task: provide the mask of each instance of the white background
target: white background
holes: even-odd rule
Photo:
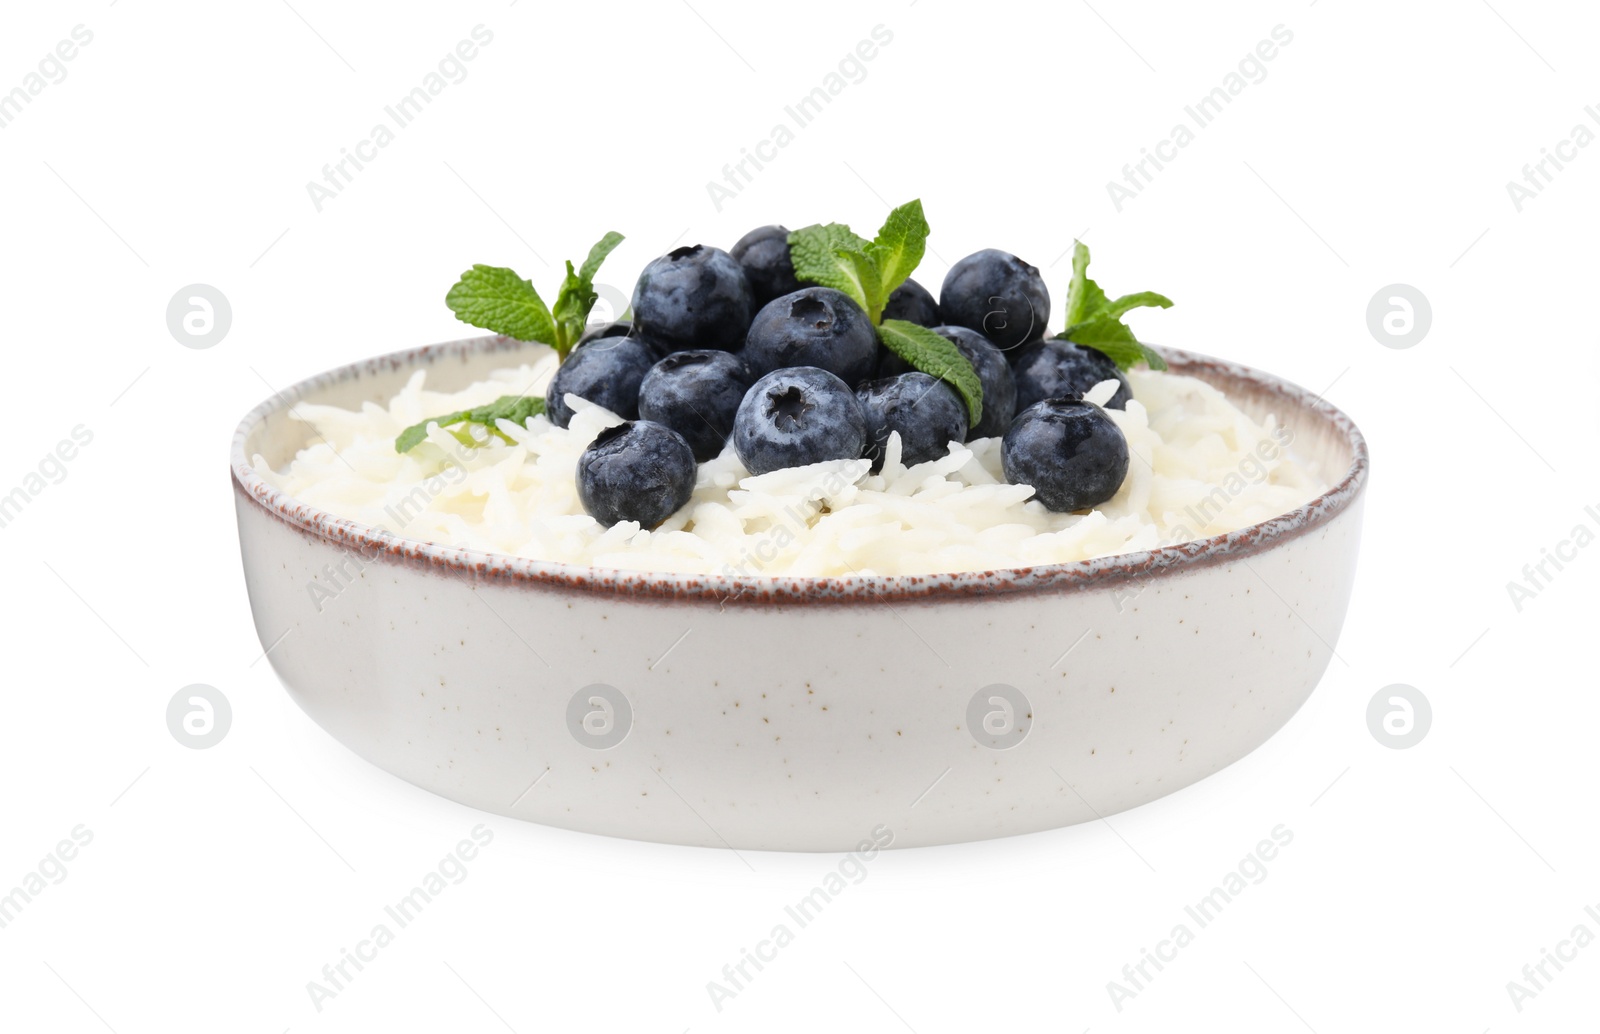
[[[8,4],[0,28],[0,92],[17,85],[78,24],[94,39],[0,134],[6,416],[0,494],[18,486],[79,423],[94,439],[1,534],[7,605],[0,891],[23,879],[78,824],[94,839],[0,934],[0,1028],[49,1031],[966,1030],[1572,1031],[1600,1005],[1600,946],[1589,946],[1518,1012],[1505,986],[1600,906],[1600,841],[1594,830],[1598,547],[1585,551],[1518,612],[1506,588],[1598,506],[1594,247],[1600,146],[1589,146],[1519,211],[1506,188],[1600,106],[1592,49],[1600,18],[1580,3],[1179,2],[743,4],[722,0],[636,4],[145,3]],[[1319,391],[1358,420],[1374,451],[1361,569],[1337,658],[1307,706],[1266,746],[1212,779],[1104,823],[985,844],[887,853],[720,1013],[705,988],[839,860],[612,842],[486,816],[428,795],[358,761],[297,711],[260,657],[242,582],[224,452],[236,420],[274,388],[367,355],[464,335],[441,296],[470,262],[513,265],[543,287],[607,228],[629,235],[601,276],[627,291],[639,266],[676,243],[730,244],[754,225],[842,220],[867,228],[909,197],[922,197],[934,231],[920,280],[936,288],[949,261],[984,246],[1007,248],[1040,266],[1060,299],[1072,237],[1084,234],[1108,289],[1167,292],[1177,307],[1133,317],[1142,337],[1255,364]],[[305,987],[480,821],[495,838],[448,891],[319,1013]],[[1248,890],[1120,1012],[1106,989],[1279,823],[1295,837]],[[705,189],[881,23],[894,35],[854,83],[719,212]],[[305,190],[480,23],[494,41],[320,213]],[[1120,213],[1106,190],[1280,24],[1293,42]],[[199,681],[222,689],[234,707],[231,733],[207,751],[175,743],[163,715],[176,689]],[[1366,728],[1367,701],[1391,682],[1415,685],[1433,702],[1433,729],[1410,750],[1382,746]],[[1368,300],[1391,283],[1413,284],[1432,302],[1432,329],[1415,348],[1386,348],[1367,329]],[[180,346],[164,320],[173,293],[199,281],[231,299],[231,332],[207,351]]]

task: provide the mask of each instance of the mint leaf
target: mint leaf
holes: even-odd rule
[[[519,340],[550,344],[563,359],[584,331],[590,311],[599,297],[593,288],[593,278],[608,255],[625,239],[622,235],[610,230],[592,247],[581,268],[575,270],[570,260],[553,306],[547,307],[529,281],[522,279],[512,269],[475,264],[447,293],[446,303],[461,321]]]
[[[928,328],[902,320],[883,320],[878,329],[879,340],[892,352],[921,372],[942,379],[953,386],[968,407],[970,427],[981,421],[983,397],[982,384],[973,365],[951,341]]]
[[[1066,322],[1069,326],[1086,321],[1101,309],[1107,302],[1106,296],[1096,283],[1087,277],[1087,269],[1090,259],[1089,249],[1080,241],[1074,241],[1073,276],[1069,284],[1066,313]]]
[[[923,258],[929,227],[924,215],[920,199],[914,199],[892,211],[875,239],[865,246],[865,251],[879,270],[881,296],[886,301],[889,295],[909,278]],[[868,310],[875,320],[881,308],[875,312]]]
[[[868,242],[853,232],[848,225],[840,223],[828,223],[823,228],[828,234],[833,247],[865,253]]]
[[[841,223],[811,225],[791,232],[788,239],[792,260],[797,278],[841,291],[848,295],[864,309],[868,309],[868,297],[857,263],[850,259],[842,257],[840,253],[858,253],[864,257],[867,243]]]
[[[542,397],[516,396],[501,396],[492,403],[469,410],[456,412],[428,419],[405,429],[395,440],[395,448],[398,453],[404,453],[426,440],[428,425],[436,423],[443,429],[459,423],[474,423],[486,426],[491,433],[508,442],[512,441],[495,427],[494,420],[505,419],[523,426],[534,416],[545,412],[545,401]],[[456,437],[466,445],[473,446],[480,444],[476,439],[456,433]]]
[[[589,313],[598,297],[590,282],[574,271],[572,262],[568,260],[566,264],[566,275],[559,289],[552,312],[555,323],[555,339],[552,343],[563,359],[584,331]]]
[[[1132,309],[1140,307],[1170,308],[1174,303],[1164,296],[1155,292],[1140,292],[1127,295],[1106,303],[1098,315],[1120,317]]]
[[[862,307],[872,321],[876,322],[886,303],[887,294],[882,287],[882,278],[879,268],[870,256],[860,251],[837,248],[834,253],[842,269],[855,283],[862,299]],[[854,293],[847,291],[853,298],[858,296]]]
[[[555,323],[549,310],[529,281],[520,278],[512,269],[475,264],[472,269],[464,273],[447,294],[446,303],[461,321],[517,340],[553,344],[556,337]]]
[[[1140,347],[1144,359],[1151,370],[1160,371],[1166,371],[1169,367],[1163,356],[1156,350],[1140,343]]]
[[[1089,250],[1081,241],[1074,244],[1073,275],[1069,285],[1066,309],[1066,328],[1058,337],[1099,350],[1112,359],[1119,369],[1125,370],[1143,360],[1154,370],[1166,370],[1168,365],[1158,352],[1139,342],[1131,330],[1122,323],[1122,316],[1133,309],[1141,307],[1171,307],[1171,300],[1155,292],[1139,292],[1112,299],[1086,274],[1090,258]]]
[[[624,236],[614,231],[608,231],[592,248],[579,270],[578,275],[586,284],[592,285],[593,279],[606,257],[624,240]]]
[[[566,275],[558,292],[552,311],[555,323],[556,339],[554,344],[558,353],[563,359],[581,336],[586,328],[589,315],[599,296],[593,288],[593,277],[611,251],[624,240],[624,236],[610,230],[591,249],[581,268],[575,272],[571,260],[566,262]]]
[[[1168,368],[1164,358],[1156,351],[1137,341],[1132,332],[1115,317],[1100,316],[1068,328],[1059,336],[1077,344],[1093,348],[1107,355],[1120,370],[1126,370],[1140,361],[1146,361],[1152,370],[1164,370]]]
[[[841,291],[858,303],[876,326],[891,293],[908,279],[923,257],[929,228],[919,199],[893,209],[874,241],[866,242],[842,223],[816,224],[790,233],[788,243],[797,278]]]

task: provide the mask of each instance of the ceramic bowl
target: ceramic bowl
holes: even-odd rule
[[[265,484],[249,462],[258,453],[280,470],[307,441],[308,428],[287,415],[297,401],[355,406],[388,398],[420,367],[436,390],[455,390],[522,359],[517,341],[484,337],[396,353],[321,374],[286,390],[245,416],[232,441],[231,464],[243,562],[257,633],[277,674],[304,712],[364,759],[418,786],[478,809],[564,828],[658,842],[751,849],[843,852],[887,831],[897,848],[969,841],[1061,827],[1130,809],[1193,783],[1252,752],[1295,713],[1322,676],[1342,625],[1354,577],[1368,461],[1364,440],[1348,417],[1313,394],[1269,375],[1195,354],[1167,351],[1173,370],[1209,381],[1256,418],[1272,412],[1294,433],[1292,449],[1333,487],[1295,511],[1227,535],[1087,562],[936,576],[817,578],[634,573],[539,562],[397,538],[295,501]]]

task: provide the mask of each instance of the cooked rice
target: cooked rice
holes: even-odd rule
[[[908,468],[901,464],[899,436],[891,436],[883,473],[872,475],[867,460],[842,460],[750,476],[731,447],[700,467],[692,501],[652,532],[628,521],[607,529],[586,514],[575,491],[576,462],[593,437],[620,418],[573,396],[572,426],[561,430],[539,415],[525,426],[498,422],[511,444],[477,430],[487,443],[469,448],[437,426],[411,452],[396,454],[393,440],[403,429],[430,416],[486,404],[505,394],[543,393],[557,363],[548,350],[532,364],[501,370],[461,391],[442,393],[425,388],[427,372],[419,369],[387,406],[367,403],[358,411],[301,402],[290,415],[315,427],[309,444],[279,473],[257,455],[253,463],[266,481],[300,501],[405,538],[555,562],[623,569],[757,575],[929,574],[1069,562],[1171,544],[1239,529],[1294,509],[1327,488],[1291,454],[1292,435],[1272,417],[1259,424],[1201,380],[1172,373],[1129,372],[1134,398],[1125,411],[1106,410],[1127,437],[1132,457],[1127,478],[1114,498],[1087,513],[1057,514],[1030,500],[1031,487],[1004,483],[998,437],[952,445],[947,456]],[[1089,393],[1090,400],[1104,403],[1116,386],[1108,380]]]

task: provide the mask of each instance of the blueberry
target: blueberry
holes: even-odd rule
[[[735,417],[732,439],[741,462],[753,475],[835,459],[861,458],[866,441],[866,420],[862,408],[849,386],[834,374],[818,368],[802,366],[774,371],[760,378],[745,395]]]
[[[803,285],[796,278],[788,243],[789,230],[781,225],[769,225],[753,230],[745,235],[733,246],[730,253],[743,267],[752,290],[754,307],[758,309],[775,298],[801,289]]]
[[[649,345],[636,337],[613,337],[597,338],[590,343],[574,349],[558,369],[546,393],[546,413],[556,426],[567,428],[573,414],[563,399],[570,392],[596,404],[625,419],[638,417],[638,392],[643,378],[659,357]]]
[[[915,281],[908,279],[891,294],[882,313],[882,319],[900,319],[930,328],[938,327],[941,322],[936,302],[928,291]],[[886,348],[880,347],[876,376],[882,378],[913,371],[913,367]]]
[[[1016,407],[1019,412],[1046,398],[1080,399],[1086,391],[1102,380],[1117,380],[1120,385],[1106,407],[1124,410],[1132,392],[1126,378],[1111,359],[1097,350],[1055,338],[1028,345],[1017,355],[1013,364],[1016,386]]]
[[[871,376],[877,360],[878,344],[875,330],[865,312],[844,293],[827,287],[808,287],[773,300],[758,312],[749,330],[743,354],[754,375],[760,375],[788,367],[811,366],[826,370],[852,385]]]
[[[642,419],[663,425],[679,433],[691,447],[697,461],[708,461],[720,454],[733,427],[734,418],[751,380],[743,360],[735,354],[711,349],[676,351],[656,363],[645,376],[639,390],[638,411]]]
[[[982,334],[964,327],[947,325],[930,328],[956,345],[959,351],[973,364],[983,389],[982,417],[977,425],[969,427],[966,440],[1003,435],[1016,410],[1016,384],[1013,372],[1003,353]],[[877,372],[879,378],[889,377],[912,371],[913,367],[885,347],[880,352],[880,360]]]
[[[941,288],[939,306],[944,322],[962,326],[984,333],[1001,350],[1009,350],[1042,337],[1050,315],[1050,299],[1039,270],[1013,255],[993,249],[986,249],[960,259],[948,272]]]
[[[1055,397],[1036,403],[1018,415],[1002,441],[1002,465],[1008,482],[1033,486],[1036,498],[1050,511],[1068,512],[1099,505],[1115,495],[1127,474],[1130,456],[1127,439],[1105,411],[1092,403]]]
[[[882,470],[889,433],[898,431],[902,446],[902,464],[910,466],[947,455],[949,443],[965,441],[967,432],[967,408],[957,392],[946,383],[925,373],[915,371],[864,383],[855,392],[866,418],[867,440],[864,454],[873,461],[872,471]]]
[[[915,368],[886,347],[879,345],[878,360],[872,377],[876,379],[888,378],[915,371]]]
[[[739,262],[722,250],[699,244],[676,249],[646,265],[636,282],[631,303],[634,331],[672,351],[695,348],[737,349],[748,328],[754,309],[750,285]]]
[[[908,279],[891,293],[880,316],[884,319],[897,319],[928,327],[935,327],[942,323],[937,303],[930,292],[914,280]]]
[[[598,435],[578,460],[576,479],[577,490],[586,512],[608,527],[622,521],[637,521],[643,528],[655,528],[689,501],[695,485],[697,467],[691,448],[681,436],[667,427],[648,421],[633,421],[607,428]]]
[[[619,320],[606,323],[590,324],[581,335],[574,347],[581,346],[599,338],[616,337],[626,337],[631,333],[632,325],[630,320]]]
[[[979,423],[969,428],[966,440],[1002,435],[1010,425],[1017,408],[1017,388],[1012,370],[1003,353],[982,334],[964,327],[947,325],[933,328],[935,332],[953,342],[959,350],[974,366],[983,389],[982,416]]]

